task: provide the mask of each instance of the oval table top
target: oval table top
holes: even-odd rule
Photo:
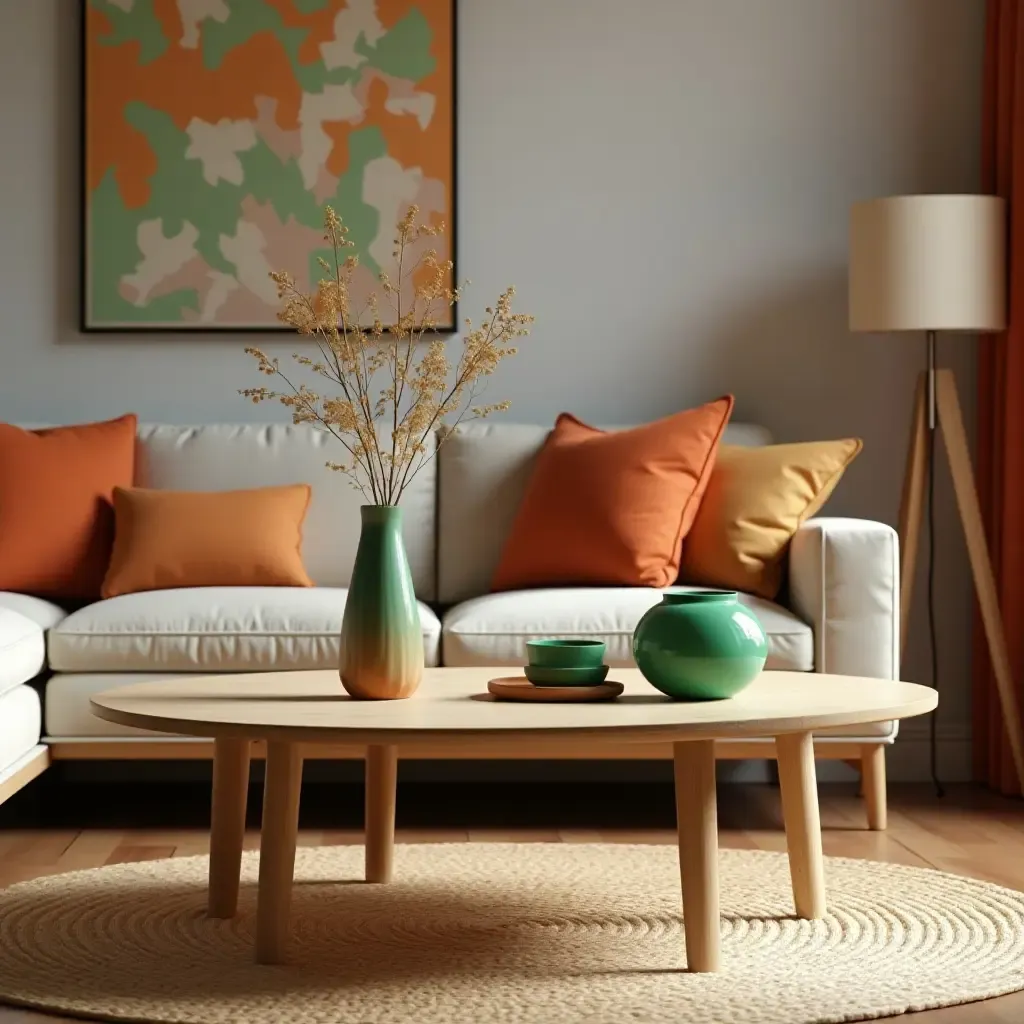
[[[163,732],[203,737],[233,737],[282,742],[391,744],[466,743],[590,738],[635,742],[768,736],[904,718],[926,713],[937,707],[937,693],[930,688],[906,682],[813,673],[765,672],[739,695],[723,701],[675,702],[653,689],[636,669],[612,669],[608,678],[623,683],[625,692],[616,700],[597,703],[516,703],[497,700],[485,691],[491,678],[521,674],[521,668],[426,668],[421,686],[411,698],[391,701],[358,701],[345,694],[335,670],[178,677],[126,686],[97,694],[91,701],[92,713],[108,721]]]

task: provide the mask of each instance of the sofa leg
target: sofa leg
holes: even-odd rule
[[[867,744],[862,747],[862,756],[861,761],[863,790],[866,803],[867,816],[869,829],[876,831],[886,830],[887,824],[887,794],[885,752],[885,744]]]

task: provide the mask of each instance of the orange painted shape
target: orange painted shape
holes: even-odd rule
[[[354,129],[364,125],[353,125],[351,122],[325,122],[322,126],[324,132],[332,141],[332,148],[325,162],[325,169],[332,175],[339,177],[348,169],[349,161],[349,137]]]

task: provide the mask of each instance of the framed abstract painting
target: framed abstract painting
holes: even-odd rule
[[[445,228],[429,242],[443,260],[455,258],[455,0],[83,0],[82,174],[82,329],[86,331],[226,331],[289,330],[277,321],[278,301],[270,270],[288,270],[306,289],[322,276],[317,257],[331,259],[323,238],[324,207],[332,205],[348,229],[359,264],[352,286],[353,309],[362,309],[382,270],[397,280],[391,263],[396,222],[415,204],[422,219]],[[455,329],[455,309],[441,313],[440,329]]]

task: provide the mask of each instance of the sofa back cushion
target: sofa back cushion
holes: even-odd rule
[[[302,523],[310,501],[312,488],[304,483],[274,487],[224,491],[174,491],[144,488],[115,488],[113,496],[116,522],[116,539],[101,593],[104,598],[155,590],[225,586],[279,587],[308,587],[313,586],[301,560]]]
[[[534,462],[549,433],[550,427],[487,421],[464,424],[442,446],[438,459],[438,600],[444,604],[462,601],[488,592],[503,549],[532,473]],[[723,439],[723,444],[752,446],[770,443],[770,434],[763,427],[741,424],[728,424]]]
[[[131,484],[135,460],[136,415],[128,414],[110,421],[32,430],[0,423],[0,590],[19,592],[57,601],[88,601],[97,599],[110,556],[114,535],[113,489]]]
[[[360,532],[360,506],[366,501],[346,475],[325,468],[328,461],[342,461],[337,440],[309,426],[275,425],[221,425],[197,426],[141,425],[135,482],[137,486],[182,491],[224,491],[303,483],[312,486],[312,498],[303,525],[302,557],[307,572],[317,586],[348,587]],[[432,461],[419,473],[402,498],[405,541],[417,597],[427,601],[435,599],[435,544],[436,464]]]

